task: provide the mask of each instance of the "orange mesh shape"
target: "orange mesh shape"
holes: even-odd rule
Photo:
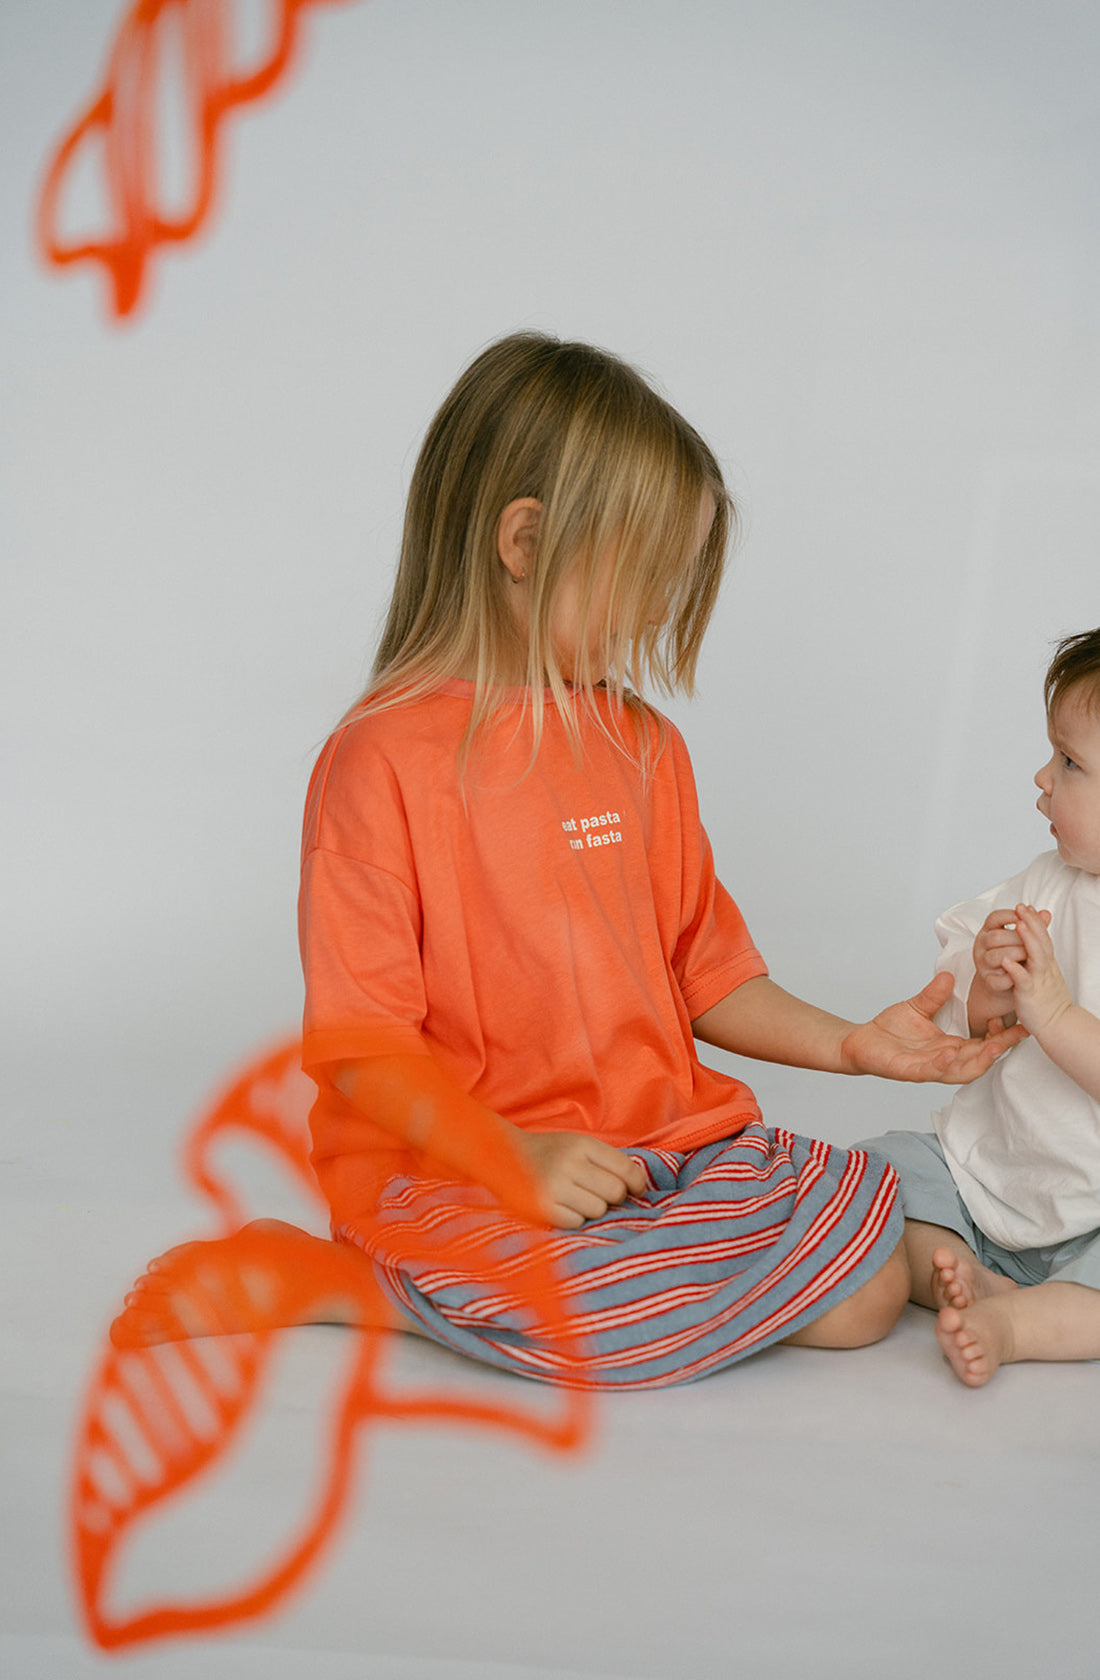
[[[316,1201],[319,1211],[327,1213],[324,1198],[310,1163],[308,1115],[317,1090],[312,1080],[302,1071],[300,1042],[296,1039],[284,1041],[256,1059],[213,1102],[208,1112],[194,1124],[183,1145],[184,1172],[196,1190],[216,1208],[228,1233],[243,1223],[247,1211],[233,1187],[218,1173],[212,1161],[213,1150],[223,1138],[246,1139],[275,1154],[309,1199]]]
[[[79,1430],[71,1490],[70,1532],[81,1610],[91,1639],[103,1649],[219,1628],[272,1611],[302,1578],[334,1534],[353,1484],[358,1432],[373,1419],[463,1422],[507,1430],[552,1448],[577,1448],[588,1431],[590,1395],[576,1389],[561,1390],[552,1416],[443,1391],[393,1390],[379,1380],[385,1328],[396,1320],[361,1252],[282,1226],[249,1225],[237,1231],[241,1201],[215,1171],[209,1156],[219,1138],[233,1133],[275,1150],[320,1200],[308,1161],[307,1109],[314,1086],[301,1074],[298,1044],[288,1042],[265,1054],[229,1085],[194,1127],[184,1148],[188,1175],[217,1212],[224,1235],[176,1248],[149,1269],[143,1311],[130,1306],[116,1319],[90,1388]],[[309,1515],[262,1576],[202,1602],[160,1602],[128,1616],[112,1615],[107,1605],[118,1548],[144,1516],[216,1469],[262,1402],[263,1378],[283,1328],[328,1317],[341,1310],[361,1323],[349,1376],[335,1385],[327,1445]],[[536,1331],[570,1350],[557,1282],[536,1228],[510,1216],[501,1221],[510,1243],[508,1288],[521,1297]],[[471,1268],[468,1240],[461,1232],[427,1232],[407,1240],[408,1259]],[[486,1130],[486,1176],[530,1207],[535,1199],[513,1156],[501,1162],[501,1134]],[[436,1116],[436,1139],[445,1155],[454,1152],[446,1114]],[[482,1245],[475,1260],[479,1273],[490,1262]]]
[[[39,197],[36,226],[37,245],[47,264],[57,267],[83,262],[102,263],[111,281],[110,310],[116,319],[132,314],[141,299],[150,255],[158,246],[185,242],[195,236],[211,212],[219,183],[222,128],[229,113],[268,94],[289,69],[298,44],[300,16],[310,5],[343,3],[339,0],[271,0],[272,46],[267,58],[249,74],[241,76],[232,70],[234,0],[134,0],[115,33],[103,84],[60,141],[49,162]],[[158,204],[155,97],[164,67],[176,68],[184,107],[192,114],[195,175],[190,204],[172,216]],[[102,139],[106,193],[113,224],[101,237],[66,243],[58,233],[58,206],[66,176],[82,144],[92,138]],[[183,51],[174,59],[165,52],[165,22],[173,13],[181,29]]]
[[[173,1279],[185,1304],[174,1345],[108,1349],[92,1385],[81,1428],[73,1483],[72,1534],[83,1609],[90,1635],[101,1648],[224,1626],[270,1609],[316,1557],[337,1521],[351,1482],[353,1436],[380,1347],[378,1336],[361,1335],[350,1381],[334,1412],[328,1460],[311,1517],[263,1578],[219,1599],[196,1604],[159,1604],[125,1620],[112,1618],[105,1609],[110,1567],[119,1543],[142,1514],[185,1488],[226,1453],[258,1400],[275,1333],[289,1315],[306,1313],[319,1286],[327,1299],[339,1290],[361,1287],[361,1279],[339,1275],[340,1251],[332,1244],[332,1276],[320,1279],[289,1260],[279,1233],[245,1231],[223,1241],[186,1251]],[[179,1339],[219,1330],[220,1305],[229,1300],[234,1324],[250,1313],[256,1328],[215,1342]]]

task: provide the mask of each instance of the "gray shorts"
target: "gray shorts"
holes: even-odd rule
[[[1055,1278],[1100,1289],[1100,1231],[1095,1230],[1049,1246],[1013,1251],[1000,1246],[976,1227],[956,1187],[936,1134],[897,1131],[862,1141],[856,1147],[871,1150],[889,1160],[899,1174],[903,1209],[906,1217],[945,1227],[959,1233],[983,1266],[1026,1287]]]

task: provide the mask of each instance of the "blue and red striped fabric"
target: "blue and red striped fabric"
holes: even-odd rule
[[[480,1361],[544,1382],[609,1390],[645,1389],[696,1380],[790,1335],[848,1297],[879,1270],[901,1238],[902,1222],[895,1172],[882,1158],[858,1149],[847,1150],[756,1123],[736,1136],[685,1154],[641,1148],[630,1151],[645,1167],[650,1190],[574,1230],[531,1233],[474,1186],[408,1177],[389,1181],[369,1230],[345,1227],[334,1234],[367,1250],[392,1301],[433,1339]],[[533,1241],[556,1268],[564,1324],[553,1332],[534,1321],[521,1284]],[[433,1264],[432,1250],[446,1240],[448,1264]]]

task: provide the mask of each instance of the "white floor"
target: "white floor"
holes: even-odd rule
[[[80,1395],[119,1297],[152,1252],[202,1229],[202,1213],[171,1174],[172,1115],[194,1100],[185,1069],[53,1069],[10,1094],[0,1209],[6,1254],[0,1391],[6,1464],[0,1541],[5,1577],[0,1663],[3,1680],[78,1680],[108,1672],[159,1680],[547,1680],[551,1677],[794,1677],[1093,1680],[1100,1672],[1096,1507],[1100,1490],[1100,1368],[1013,1367],[980,1393],[962,1390],[938,1356],[928,1315],[913,1307],[886,1343],[855,1355],[779,1349],[693,1387],[601,1402],[591,1449],[567,1461],[512,1439],[464,1428],[377,1426],[360,1443],[358,1484],[344,1527],[308,1582],[271,1617],[221,1638],[142,1646],[121,1657],[102,1656],[83,1640],[68,1576],[63,1510]],[[119,1574],[119,1594],[184,1594],[243,1581],[290,1536],[324,1432],[325,1405],[350,1338],[332,1328],[294,1332],[257,1424],[229,1468],[150,1525]],[[394,1381],[485,1383],[517,1404],[545,1404],[545,1391],[469,1368],[443,1351],[405,1341],[394,1353]]]

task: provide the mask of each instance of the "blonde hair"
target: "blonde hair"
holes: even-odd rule
[[[430,425],[412,476],[396,581],[369,686],[349,717],[418,699],[452,676],[476,672],[474,705],[467,741],[505,695],[506,673],[524,669],[535,751],[541,736],[545,690],[549,690],[574,738],[578,738],[577,697],[594,707],[595,687],[603,687],[635,709],[644,710],[633,691],[650,682],[663,692],[692,692],[701,642],[714,607],[736,513],[714,456],[699,434],[632,368],[602,349],[527,332],[507,336],[481,353],[460,377]],[[498,525],[505,507],[526,497],[542,505],[534,551],[524,582],[528,595],[526,647],[508,591],[514,584],[497,552]],[[552,617],[559,589],[575,568],[579,589],[579,658],[566,683],[552,637]],[[596,582],[609,590],[603,624],[591,626],[599,650],[594,661],[586,649]],[[700,546],[700,523],[708,494],[715,513]]]

